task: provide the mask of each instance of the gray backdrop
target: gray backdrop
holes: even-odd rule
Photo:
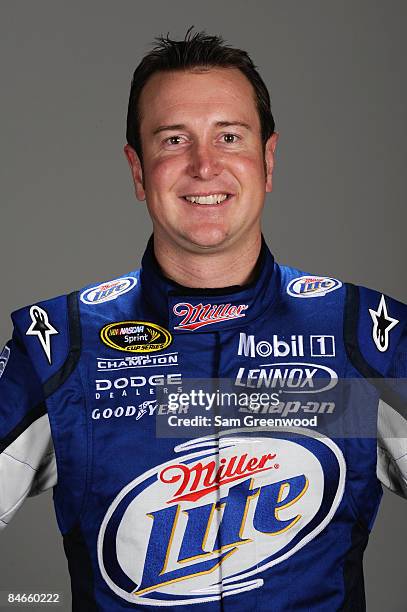
[[[126,109],[131,73],[154,36],[168,31],[175,36],[183,35],[190,24],[224,36],[230,43],[249,50],[271,90],[275,116],[280,137],[273,194],[268,198],[264,220],[265,235],[279,261],[319,274],[327,274],[376,288],[407,302],[404,266],[406,214],[406,111],[407,4],[401,0],[307,0],[223,1],[97,1],[77,2],[16,0],[2,4],[0,21],[1,111],[0,165],[1,187],[1,284],[0,345],[10,334],[9,312],[25,304],[70,291],[88,283],[115,276],[137,267],[151,226],[144,205],[134,200],[129,172],[122,152]],[[0,560],[0,590],[60,591],[66,595],[64,610],[69,610],[69,580],[49,493],[28,501],[1,537]],[[407,610],[405,588],[406,503],[392,494],[385,495],[366,556],[365,569],[369,612]]]

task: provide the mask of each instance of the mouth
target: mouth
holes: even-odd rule
[[[211,194],[188,194],[184,196],[181,196],[182,199],[190,204],[197,206],[219,206],[232,198],[234,194],[228,193],[213,193]]]

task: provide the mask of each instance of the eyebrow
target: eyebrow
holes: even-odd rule
[[[188,127],[184,124],[172,124],[170,125],[164,125],[160,126],[153,131],[153,135],[166,131],[171,131],[184,130]],[[252,129],[249,124],[239,121],[219,121],[215,123],[215,127],[224,127],[239,126],[251,131]]]

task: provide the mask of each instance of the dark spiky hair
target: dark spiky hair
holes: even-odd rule
[[[156,44],[150,52],[145,55],[135,71],[132,80],[128,107],[126,139],[128,143],[137,153],[142,161],[142,151],[140,131],[140,124],[141,120],[139,102],[143,88],[150,77],[155,73],[165,71],[188,70],[200,69],[205,70],[215,67],[230,68],[237,68],[244,74],[253,87],[255,100],[260,120],[263,147],[275,129],[274,119],[271,111],[270,98],[267,88],[250,57],[246,51],[226,45],[222,37],[209,35],[203,31],[193,33],[193,25],[188,30],[183,40],[178,41],[170,39],[169,35],[155,38]]]

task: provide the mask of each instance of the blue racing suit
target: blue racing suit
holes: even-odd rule
[[[20,309],[12,314],[14,333],[0,355],[0,527],[5,527],[25,498],[53,487],[55,509],[71,574],[73,605],[75,611],[167,610],[296,612],[365,609],[362,557],[379,506],[383,484],[403,496],[407,496],[407,433],[405,380],[407,368],[407,307],[381,293],[278,265],[264,242],[251,284],[217,289],[187,289],[165,278],[157,265],[151,238],[140,269],[111,281]]]

